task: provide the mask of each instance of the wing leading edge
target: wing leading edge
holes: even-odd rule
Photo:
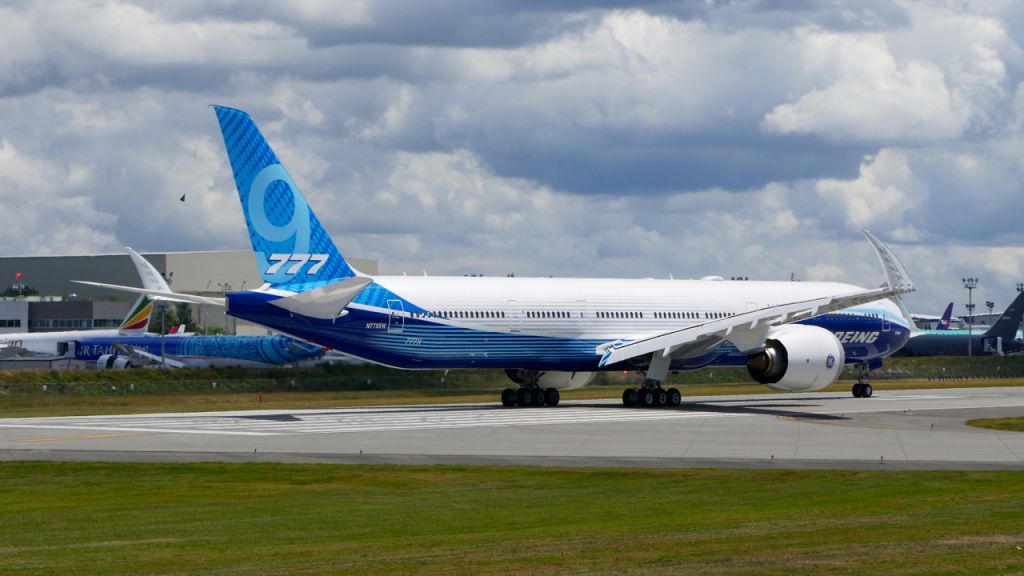
[[[873,235],[865,229],[864,233],[883,266],[886,279],[885,285],[880,288],[775,305],[629,342],[616,341],[603,344],[595,350],[603,357],[598,365],[602,367],[656,352],[666,357],[684,347],[695,345],[702,347],[726,340],[730,341],[742,351],[753,351],[762,346],[770,328],[882,299],[894,297],[914,291],[914,286],[904,266],[890,249]]]

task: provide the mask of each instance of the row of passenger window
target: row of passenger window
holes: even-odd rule
[[[597,318],[643,318],[644,316],[643,312],[635,311],[599,311],[595,314]]]
[[[470,311],[462,310],[455,310],[451,311],[411,312],[412,318],[448,318],[471,319],[491,319],[506,318],[505,311],[481,310]]]
[[[448,311],[411,312],[411,317],[416,318],[474,319],[499,319],[507,317],[505,311],[499,311],[477,310],[473,311],[459,310]],[[717,319],[732,316],[732,313],[718,312],[693,312],[672,311],[668,312],[653,312],[654,319],[702,319]],[[595,317],[601,319],[645,319],[644,311],[596,311]],[[572,318],[572,314],[567,311],[525,311],[525,318],[532,319]]]

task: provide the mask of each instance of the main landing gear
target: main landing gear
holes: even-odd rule
[[[657,353],[653,353],[646,372],[646,379],[642,387],[638,389],[631,388],[624,391],[622,397],[623,405],[627,407],[659,407],[668,406],[675,407],[681,405],[681,394],[677,389],[673,388],[666,390],[662,388],[662,384],[667,378],[671,359],[667,356]]]
[[[638,389],[632,388],[627,389],[623,392],[622,399],[623,405],[627,407],[645,407],[645,408],[666,406],[675,407],[681,405],[681,394],[676,388],[664,389],[655,382],[652,386],[647,384]]]
[[[557,406],[560,400],[560,394],[558,390],[554,388],[547,389],[522,387],[518,389],[508,388],[504,389],[501,394],[501,400],[504,407],[528,407]]]
[[[870,383],[863,382],[868,372],[868,368],[866,364],[858,364],[858,382],[852,386],[852,395],[856,398],[870,398],[873,394],[873,389]]]

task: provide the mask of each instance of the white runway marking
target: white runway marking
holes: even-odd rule
[[[460,409],[416,408],[344,410],[308,410],[289,412],[258,412],[206,414],[199,413],[177,414],[13,419],[0,421],[0,428],[84,430],[259,436],[293,434],[320,434],[354,432],[425,430],[507,426],[536,426],[581,423],[654,421],[741,416],[736,414],[671,410],[627,410],[616,408],[563,407],[554,409]]]

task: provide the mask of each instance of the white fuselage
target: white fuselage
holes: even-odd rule
[[[0,334],[0,348],[20,348],[36,354],[48,356],[57,356],[59,352],[59,344],[91,338],[114,337],[121,335],[142,335],[142,332],[122,332],[117,329],[103,329],[99,330],[83,330],[52,332],[28,333],[16,333]]]

